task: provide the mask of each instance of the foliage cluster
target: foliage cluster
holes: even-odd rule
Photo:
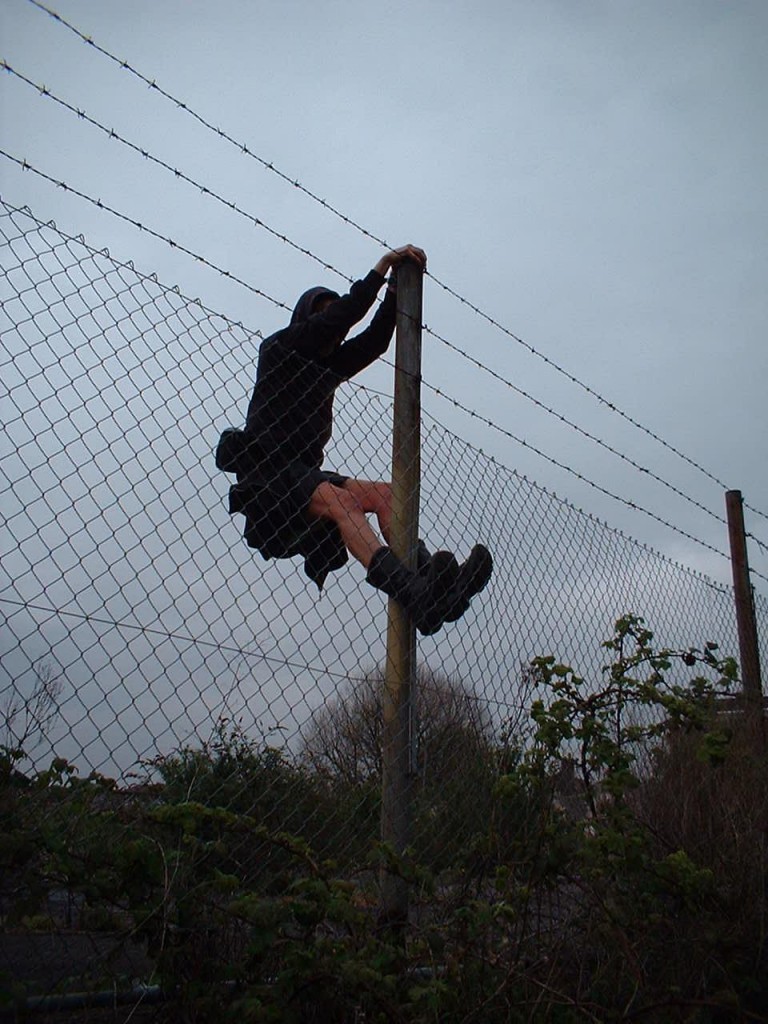
[[[57,928],[104,929],[144,945],[158,981],[172,997],[168,1012],[201,1021],[224,1016],[255,1022],[365,1022],[690,1021],[760,1020],[768,1002],[768,957],[765,940],[768,815],[765,749],[743,726],[738,710],[723,714],[718,703],[735,681],[735,665],[712,645],[684,650],[657,649],[642,620],[626,615],[604,646],[611,660],[599,680],[586,680],[550,656],[535,660],[531,672],[539,695],[530,710],[534,730],[526,742],[496,738],[489,722],[460,713],[447,716],[423,742],[456,755],[425,770],[415,809],[414,848],[401,858],[376,841],[379,767],[368,751],[343,772],[326,756],[338,738],[321,719],[300,760],[248,738],[236,724],[220,721],[209,743],[155,759],[142,786],[125,789],[96,774],[83,779],[62,759],[29,779],[18,770],[22,751],[6,749],[0,764],[0,862],[4,929],[40,927],[53,891],[68,893],[73,911]],[[413,913],[405,928],[393,930],[376,917],[381,873],[398,872],[410,885]]]

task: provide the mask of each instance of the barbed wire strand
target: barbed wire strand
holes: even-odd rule
[[[87,243],[83,235],[75,236],[63,231],[54,220],[44,221],[36,217],[29,206],[16,206],[5,201],[0,193],[0,202],[13,213],[24,215],[33,221],[42,229],[49,228],[55,231],[68,242],[75,242],[83,247],[94,256],[103,256],[120,269],[129,270],[145,283],[160,285],[156,273],[145,273],[138,270],[132,260],[120,260],[111,253],[108,247],[97,248]],[[203,312],[224,322],[228,328],[238,327],[245,331],[245,325],[240,321],[236,321],[209,307],[198,297],[192,297],[183,293],[178,285],[167,286],[165,290],[200,308]],[[252,336],[263,338],[263,332],[259,329],[248,330]]]
[[[55,94],[46,86],[33,81],[13,67],[5,59],[0,59],[0,68],[37,91],[43,96],[104,133],[111,139],[122,144],[150,162],[157,165],[218,202],[294,249],[345,280],[351,283],[354,279],[326,261],[307,248],[300,245],[286,235],[273,228],[259,217],[249,213],[230,200],[223,197],[214,190],[192,178],[176,167],[157,157],[144,148],[122,136],[113,129],[92,117],[84,109],[76,107]]]
[[[332,271],[350,284],[354,279],[313,252],[267,224],[259,217],[248,212],[203,184],[92,117],[84,110],[74,106],[54,93],[46,86],[33,81],[13,67],[5,60],[0,60],[1,68],[45,97],[152,163],[220,203],[232,211],[314,261],[327,270]],[[424,323],[423,330],[451,350],[468,360],[473,365],[562,423],[663,486],[723,525],[727,525],[726,519],[687,494],[681,489],[548,405],[469,354]],[[768,551],[768,546],[753,534],[748,535],[763,551]]]
[[[663,486],[723,525],[727,525],[727,520],[722,516],[714,512],[670,482],[616,448],[601,438],[584,428],[517,385],[483,364],[467,353],[457,349],[453,343],[424,324],[424,330],[447,347],[460,353],[468,360],[546,413],[554,417],[581,435]],[[746,535],[762,550],[768,552],[768,545],[749,531]]]
[[[138,79],[186,113],[218,137],[234,146],[244,155],[248,156],[369,239],[387,248],[391,247],[389,243],[364,227],[305,186],[297,179],[289,175],[222,129],[206,119],[186,103],[171,94],[130,64],[127,60],[119,58],[39,0],[27,1],[76,35],[89,46]],[[430,272],[429,276],[437,286],[546,364],[602,404],[714,482],[723,490],[730,489],[721,479],[619,407],[569,371],[537,349]],[[744,507],[768,521],[768,514],[744,501]]]
[[[218,266],[203,256],[131,217],[118,211],[100,199],[95,199],[72,186],[41,171],[24,159],[16,157],[0,148],[0,155],[29,172],[107,212],[168,245],[172,248],[182,252],[228,279],[246,288],[253,293],[267,300],[276,306],[291,312],[291,307],[229,271]]]
[[[698,538],[646,508],[607,489],[591,480],[576,470],[540,449],[535,445],[502,427],[486,417],[467,407],[454,398],[422,379],[423,385],[438,396],[463,412],[544,459],[558,468],[565,471],[604,495],[622,504],[626,507],[641,513],[692,542],[729,561],[729,555],[705,541]],[[750,572],[768,582],[767,576],[750,567]]]
[[[501,462],[491,454],[467,441],[432,413],[422,409],[422,416],[435,424],[455,441],[467,446],[470,450],[485,457],[490,463],[526,483],[541,494],[578,514],[621,540],[629,540],[643,550],[652,554],[668,565],[691,575],[721,595],[730,594],[728,587],[713,580],[702,572],[673,559],[649,545],[635,538],[596,515],[551,491],[543,485]],[[381,397],[392,398],[367,386],[357,385],[365,390]],[[470,415],[478,416],[469,409]]]
[[[503,434],[557,467],[563,469],[605,495],[633,510],[641,512],[680,535],[728,560],[728,556],[723,552],[628,499],[622,498],[544,452],[540,449],[459,402],[422,378],[422,383],[436,394],[450,402],[456,407]],[[228,279],[243,285],[253,292],[286,310],[290,307],[233,274],[223,269],[195,252],[113,208],[99,199],[95,199],[73,187],[42,172],[23,159],[17,158],[0,148],[0,155],[28,171],[106,211],[176,249],[191,256]],[[755,574],[768,581],[768,577],[752,569]],[[389,360],[385,360],[389,365],[393,365]]]
[[[522,346],[528,351],[571,382],[582,389],[601,404],[619,416],[715,483],[723,490],[730,489],[727,484],[700,464],[616,405],[587,384],[513,332],[448,286],[433,277],[436,284],[489,323]],[[756,515],[768,521],[768,514],[745,501],[743,505]],[[472,358],[466,353],[461,353],[467,358]]]

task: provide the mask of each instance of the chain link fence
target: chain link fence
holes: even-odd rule
[[[4,812],[23,818],[39,845],[6,849],[0,969],[35,994],[151,979],[157,962],[138,925],[159,915],[158,907],[113,890],[105,855],[141,884],[142,872],[160,871],[165,902],[173,886],[173,863],[134,833],[136,808],[157,814],[171,792],[176,802],[236,810],[273,829],[301,836],[320,853],[352,866],[361,864],[377,835],[380,806],[380,678],[385,655],[385,604],[355,562],[333,573],[320,596],[297,561],[266,561],[246,546],[225,503],[230,478],[215,469],[213,454],[222,427],[241,424],[254,375],[260,336],[156,280],[17,208],[2,203],[2,386],[5,428],[0,455],[3,555],[0,583],[0,743],[15,753],[6,766]],[[414,842],[420,857],[437,869],[451,861],[457,843],[489,814],[501,757],[526,731],[533,656],[551,654],[597,680],[606,658],[601,646],[619,615],[642,615],[664,645],[686,647],[715,640],[725,654],[738,652],[732,593],[634,541],[495,461],[425,415],[422,430],[421,534],[431,549],[447,548],[464,557],[477,540],[494,551],[495,576],[464,618],[419,643]],[[328,467],[366,480],[390,476],[392,399],[350,382],[340,390]],[[281,851],[251,835],[228,850],[230,864],[265,886],[280,884]],[[54,856],[53,827],[73,832],[67,869]],[[755,599],[763,665],[768,663],[768,603]]]

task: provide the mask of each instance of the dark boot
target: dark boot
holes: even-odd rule
[[[446,615],[446,621],[455,621],[462,616],[469,606],[471,598],[483,590],[490,580],[493,569],[493,560],[488,548],[478,543],[472,549],[469,556],[459,569],[457,587],[459,596],[455,604]]]
[[[432,557],[433,557],[423,540],[419,539],[417,544],[416,553],[416,571],[422,576],[429,567]]]
[[[428,580],[440,581],[444,586],[452,585],[454,589],[454,597],[446,614],[454,616],[449,621],[455,621],[469,606],[469,599],[464,603],[460,594],[461,587],[459,575],[460,571],[455,557],[452,553],[442,550],[431,554],[423,540],[419,539],[416,550],[416,571],[422,577]],[[456,610],[459,604],[463,605],[457,615]]]
[[[492,556],[486,547],[478,544],[474,546],[468,558],[459,568],[455,598],[445,617],[445,621],[450,622],[458,620],[469,608],[471,598],[481,591],[489,582],[493,568]],[[431,556],[424,542],[419,540],[417,550],[417,571],[426,578],[432,570],[432,563],[447,553],[439,552]]]
[[[430,573],[423,576],[409,570],[388,547],[382,547],[374,555],[368,568],[367,581],[372,585],[397,601],[411,615],[418,630],[424,635],[435,634],[444,623],[446,613],[451,612],[455,599],[455,588],[458,575],[458,565],[454,557],[446,552],[447,558],[441,558]]]

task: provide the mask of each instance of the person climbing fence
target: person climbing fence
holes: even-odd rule
[[[415,571],[408,568],[389,546],[392,499],[390,482],[356,479],[322,468],[325,448],[332,435],[334,395],[339,385],[364,369],[387,351],[396,325],[397,267],[407,260],[426,270],[426,253],[412,244],[388,251],[365,277],[354,282],[345,296],[325,287],[313,287],[300,296],[288,326],[269,336],[260,347],[255,385],[243,429],[229,427],[222,433],[216,452],[217,467],[238,477],[229,492],[229,512],[245,515],[245,539],[267,559],[303,556],[306,574],[322,589],[328,573],[346,564],[349,553],[365,568],[367,582],[400,603],[422,634],[429,635],[465,614],[471,599],[488,584],[494,563],[486,546],[477,543],[461,567],[453,553],[441,550],[432,556],[422,540],[415,554]],[[385,296],[369,325],[355,337],[347,339],[348,331],[366,316],[386,281]],[[375,514],[381,536],[374,531],[366,516]]]

